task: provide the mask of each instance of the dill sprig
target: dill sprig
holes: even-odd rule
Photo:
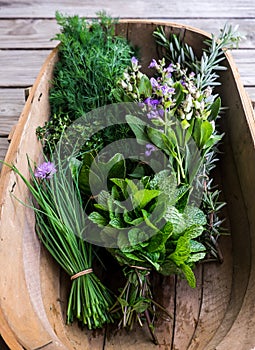
[[[44,140],[51,148],[57,142],[61,134],[70,123],[90,111],[102,106],[116,102],[113,91],[116,86],[116,82],[122,75],[125,69],[130,63],[133,51],[126,39],[115,35],[115,25],[117,21],[108,16],[103,12],[98,13],[98,18],[91,22],[84,18],[77,16],[66,17],[57,12],[56,19],[61,28],[61,32],[57,34],[54,38],[60,42],[58,54],[59,54],[59,61],[55,64],[52,86],[49,93],[49,98],[52,116],[46,125],[37,129],[37,134],[39,138]]]

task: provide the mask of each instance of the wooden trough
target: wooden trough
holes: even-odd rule
[[[192,290],[185,281],[172,277],[159,280],[157,299],[174,317],[170,321],[160,317],[156,325],[160,345],[156,346],[152,343],[147,329],[138,327],[129,333],[125,331],[116,331],[110,327],[96,331],[81,330],[76,323],[70,326],[65,325],[65,313],[68,288],[66,277],[49,255],[41,246],[35,234],[33,213],[19,203],[10,193],[22,200],[28,196],[27,189],[14,173],[4,166],[2,171],[0,185],[1,220],[0,233],[0,332],[11,350],[31,349],[108,350],[147,350],[152,349],[177,350],[250,350],[255,349],[255,200],[255,157],[254,141],[255,137],[254,117],[252,107],[244,89],[240,82],[239,74],[230,54],[226,53],[225,65],[229,68],[222,73],[220,90],[223,105],[229,107],[222,119],[222,128],[225,134],[218,174],[225,199],[228,203],[226,211],[226,222],[231,235],[220,239],[220,243],[224,259],[223,263],[202,263],[196,268],[197,288]],[[46,60],[32,89],[13,135],[5,161],[16,165],[24,175],[28,175],[26,154],[37,163],[41,155],[41,147],[35,136],[35,130],[38,125],[43,125],[50,115],[48,96],[49,83],[58,52],[55,48]],[[116,25],[116,33],[126,36],[133,44],[141,47],[142,63],[146,68],[153,57],[157,59],[157,52],[152,33],[159,24],[165,26],[166,31],[177,33],[199,54],[207,34],[194,28],[170,23],[139,21],[125,21]]]

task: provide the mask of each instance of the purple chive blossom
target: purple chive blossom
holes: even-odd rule
[[[156,149],[152,144],[146,144],[146,147],[145,156],[149,157],[153,151],[157,150]]]
[[[131,61],[132,65],[137,66],[138,64],[138,59],[137,58],[133,56],[131,59]]]
[[[152,59],[151,63],[149,64],[148,68],[154,68],[158,66],[158,65],[155,59]]]
[[[193,78],[195,75],[196,74],[192,71],[189,75],[190,78]]]
[[[35,177],[43,179],[49,179],[54,175],[52,174],[56,173],[56,169],[54,164],[50,162],[45,162],[43,163],[37,167],[34,173]]]

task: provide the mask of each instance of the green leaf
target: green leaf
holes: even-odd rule
[[[210,108],[210,112],[209,119],[211,120],[215,120],[219,114],[219,113],[221,106],[221,98],[219,97],[211,104]]]
[[[124,178],[126,174],[125,159],[123,155],[119,153],[117,153],[106,162],[102,162],[98,161],[97,162],[93,162],[92,167],[93,172],[97,172],[104,183],[107,178],[112,178],[116,177],[120,178]],[[95,166],[95,171],[94,169]]]
[[[160,192],[159,190],[142,189],[134,193],[133,198],[134,199],[133,203],[135,207],[139,206],[140,208],[144,208],[151,200],[159,196]]]
[[[160,255],[160,253],[158,252],[147,252],[147,251],[142,253],[143,258],[144,258],[154,267],[156,271],[159,271],[160,267],[160,264],[158,262]]]
[[[202,122],[201,127],[200,148],[201,147],[203,147],[210,138],[213,132],[213,127],[211,123],[208,121],[206,120]]]
[[[201,243],[192,239],[190,241],[190,249],[192,253],[196,253],[205,251],[206,250],[205,246]]]
[[[180,266],[186,262],[190,255],[190,241],[188,237],[186,236],[183,236],[179,237],[175,251],[171,254],[170,254],[169,258],[173,261],[174,261],[176,265],[180,267]]]
[[[88,195],[92,194],[91,193],[90,186],[90,167],[92,163],[94,160],[95,152],[85,152],[83,156],[83,163],[80,170],[79,175],[78,181],[80,190],[84,193]],[[102,181],[99,179],[98,177],[98,181]]]
[[[90,220],[94,223],[100,226],[106,226],[108,225],[108,221],[104,216],[97,212],[93,212],[88,216],[89,220]]]
[[[188,283],[191,288],[195,288],[196,286],[196,281],[195,276],[190,266],[186,264],[181,264],[180,269],[181,267],[182,272],[183,272],[186,279]]]
[[[132,308],[134,308],[132,309],[138,313],[142,313],[146,310],[147,310],[150,305],[150,301],[143,298],[140,299],[142,300],[139,300],[134,304]]]
[[[187,224],[187,228],[188,226],[197,225],[206,225],[207,221],[206,217],[203,211],[197,207],[192,205],[188,205],[184,210],[183,214],[184,216],[184,218]]]
[[[78,175],[82,165],[82,162],[76,158],[74,157],[73,156],[70,160],[69,165],[71,172],[73,178],[76,179]]]
[[[127,115],[126,118],[126,120],[131,129],[135,135],[138,143],[143,144],[144,144],[149,142],[149,138],[147,137],[146,130],[146,126],[147,124],[145,123],[140,119],[132,115]]]
[[[149,79],[146,75],[142,75],[138,86],[139,94],[145,96],[150,96],[152,92],[152,88],[151,83]]]
[[[126,182],[128,186],[131,191],[131,195],[136,193],[138,191],[138,187],[135,183],[135,182],[129,179],[125,179]]]
[[[204,230],[204,228],[205,227],[201,226],[194,225],[189,227],[185,230],[184,235],[190,239],[193,239],[198,237],[201,236]]]
[[[162,233],[163,231],[164,237],[165,235],[168,239],[172,234],[173,230],[173,224],[171,222],[167,222],[161,230]]]
[[[172,223],[173,227],[173,238],[178,238],[179,235],[184,231],[186,227],[186,223],[184,219],[182,214],[173,206],[169,206],[166,210],[164,217],[168,222]]]
[[[108,172],[108,176],[106,176],[110,179],[115,177],[124,178],[126,177],[126,166],[125,159],[119,159],[121,160],[117,160],[115,164],[113,164],[111,168]]]
[[[158,232],[158,233],[154,235],[150,238],[149,243],[146,249],[149,253],[154,252],[163,252],[165,249],[165,244],[166,238],[162,232]]]
[[[176,102],[175,101],[176,106],[180,106],[178,105],[183,101],[185,96],[183,91],[184,89],[183,85],[179,82],[176,82],[174,85],[175,91],[175,95],[174,95]]]
[[[203,148],[207,150],[205,151],[208,151],[210,149],[220,141],[223,137],[223,135],[212,135],[210,138],[205,144]]]
[[[150,218],[150,212],[149,214],[146,210],[142,209],[142,212],[143,218],[145,222],[148,227],[153,229],[154,233],[158,232],[158,228],[154,225],[155,224],[151,222],[149,218]]]
[[[165,150],[165,143],[163,137],[164,134],[158,130],[154,128],[150,127],[148,127],[145,132],[147,132],[148,138],[149,136],[149,141],[151,141],[157,148]]]
[[[125,198],[128,198],[127,185],[127,183],[125,179],[119,178],[111,178],[110,180],[116,185],[120,188],[121,191]]]
[[[129,304],[125,299],[118,297],[117,298],[117,299],[119,303],[121,306],[121,307],[125,307],[130,305]]]
[[[125,254],[126,258],[131,260],[131,261],[133,260],[139,262],[143,262],[144,264],[144,259],[140,258],[140,257],[133,253],[125,252]]]
[[[202,119],[196,119],[195,124],[194,122],[193,136],[196,143],[199,148],[203,148],[203,147],[210,138],[213,132],[213,127],[211,123],[207,120],[203,121]]]
[[[136,226],[143,222],[145,220],[143,219],[145,218],[141,217],[134,218],[133,212],[129,212],[129,211],[125,209],[123,214],[123,218],[126,223],[130,225]]]
[[[159,272],[163,275],[165,276],[169,276],[173,274],[175,274],[179,272],[179,268],[177,266],[172,260],[168,259],[166,259],[163,264],[162,264]]]
[[[117,243],[120,250],[126,250],[124,249],[130,246],[130,245],[127,235],[126,230],[124,231],[120,231],[117,239]]]
[[[95,208],[96,207],[99,205],[101,209],[108,210],[108,202],[111,196],[109,192],[104,190],[102,190],[99,194],[97,200],[98,198],[98,204],[95,204]]]
[[[109,221],[109,225],[110,225],[115,228],[118,229],[124,228],[126,226],[123,223],[122,219],[119,217],[115,217],[113,218]]]
[[[201,252],[201,253],[190,254],[192,255],[187,259],[187,263],[194,263],[199,261],[205,258],[206,254],[205,252]]]
[[[148,239],[148,237],[145,232],[142,231],[138,228],[133,228],[129,230],[128,234],[128,238],[131,246],[136,246],[136,245],[141,243]]]

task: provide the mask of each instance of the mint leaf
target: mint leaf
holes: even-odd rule
[[[144,190],[140,190],[133,194],[133,203],[135,207],[139,206],[140,208],[144,208],[151,200],[157,197],[160,193],[160,191],[158,190],[142,189]]]
[[[183,264],[180,266],[182,271],[183,272],[186,279],[188,283],[191,288],[195,288],[196,286],[196,281],[195,276],[190,266],[185,264]]]

